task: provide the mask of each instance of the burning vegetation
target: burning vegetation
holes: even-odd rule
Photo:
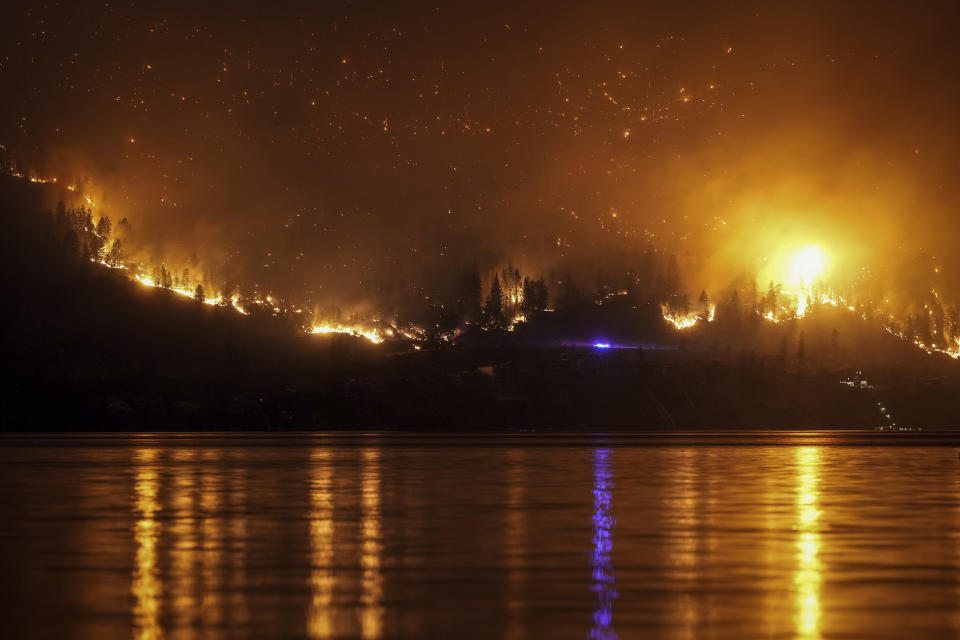
[[[478,268],[464,269],[455,287],[445,295],[424,295],[417,314],[383,307],[374,312],[344,315],[336,306],[323,307],[311,300],[293,302],[259,290],[259,286],[229,285],[191,263],[178,267],[131,258],[127,252],[130,223],[126,217],[115,222],[74,184],[65,188],[79,203],[68,208],[60,201],[52,221],[64,250],[106,268],[121,271],[143,286],[159,288],[206,305],[227,309],[246,316],[253,314],[287,320],[307,335],[343,334],[360,338],[377,345],[387,342],[407,342],[413,349],[455,343],[465,331],[514,331],[533,322],[538,327],[550,326],[550,317],[580,317],[591,307],[631,316],[654,304],[664,325],[680,333],[710,326],[720,317],[722,324],[741,324],[747,313],[772,324],[790,323],[817,314],[820,309],[834,309],[882,326],[886,332],[928,353],[960,358],[960,314],[956,303],[945,303],[936,289],[895,309],[889,295],[878,302],[861,298],[855,289],[832,286],[830,254],[813,244],[781,252],[758,270],[771,278],[763,295],[754,283],[742,292],[736,288],[712,297],[704,288],[694,304],[683,291],[677,261],[670,253],[648,245],[642,256],[643,268],[630,270],[610,283],[601,283],[594,293],[583,293],[571,274],[550,284],[544,277],[533,278],[511,264],[492,273],[485,288]],[[9,175],[35,184],[58,185],[58,178],[39,178],[10,169]],[[591,329],[580,324],[576,330],[590,334]],[[560,336],[560,341],[575,340],[576,336]],[[870,283],[858,282],[862,290]],[[902,291],[894,298],[904,300]]]

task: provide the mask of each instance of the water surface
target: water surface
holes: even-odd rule
[[[1,637],[84,638],[682,638],[957,637],[960,630],[960,460],[948,437],[931,446],[892,446],[896,441],[853,436],[771,434],[764,436],[394,438],[381,436],[253,437],[236,436],[0,438],[0,562],[5,574],[0,589]]]

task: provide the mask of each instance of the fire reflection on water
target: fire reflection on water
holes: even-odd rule
[[[158,500],[159,480],[156,462],[159,452],[155,449],[142,449],[135,452],[134,458],[138,467],[135,482],[135,507],[138,519],[135,524],[136,555],[132,586],[132,592],[135,600],[134,611],[135,639],[140,640],[158,640],[164,636],[160,621],[162,590],[162,582],[159,575],[157,545],[161,527],[155,516],[160,508]]]
[[[796,450],[797,473],[798,477],[797,498],[796,551],[797,567],[794,579],[796,598],[796,634],[798,638],[811,639],[820,638],[822,564],[820,560],[821,535],[819,531],[820,508],[819,501],[819,481],[821,458],[821,450],[816,447],[801,447]]]
[[[218,451],[206,451],[202,457],[203,467],[200,477],[200,491],[199,504],[202,515],[200,533],[202,542],[201,563],[202,588],[200,604],[200,621],[205,638],[223,638],[224,616],[223,588],[222,581],[224,558],[224,530],[222,502],[223,490],[222,474],[210,469],[216,469],[220,456]]]
[[[596,638],[653,635],[668,637],[947,637],[956,635],[957,522],[956,449],[823,446],[819,437],[771,437],[777,446],[693,447],[514,446],[431,449],[324,445],[315,455],[293,446],[196,447],[179,440],[170,445],[136,441],[128,448],[8,447],[1,453],[14,462],[0,468],[17,502],[8,500],[4,533],[25,526],[22,549],[7,551],[8,582],[25,593],[4,609],[4,623],[39,637],[131,637],[140,640],[172,640],[183,637],[503,637],[585,635]],[[53,459],[62,456],[53,473],[35,462]],[[903,486],[878,488],[891,475],[902,479]],[[193,602],[188,612],[175,603]]]
[[[361,496],[362,515],[361,530],[361,552],[360,563],[362,568],[361,621],[361,637],[370,640],[381,638],[384,612],[382,603],[383,597],[383,580],[381,561],[383,549],[380,507],[380,449],[369,448],[364,450],[362,455]]]
[[[675,452],[675,465],[671,480],[670,508],[675,512],[678,530],[672,535],[669,558],[670,569],[678,584],[683,586],[678,593],[675,612],[672,616],[679,628],[678,638],[696,638],[700,612],[699,605],[694,595],[699,579],[699,551],[698,547],[699,509],[699,493],[697,483],[697,467],[696,452],[688,447]]]
[[[169,604],[173,618],[172,624],[179,638],[194,638],[198,620],[198,610],[196,568],[198,558],[196,486],[194,463],[195,457],[195,450],[176,450],[173,457],[177,465],[177,472],[173,476],[171,503],[173,518],[170,529],[172,546],[170,553],[170,565],[171,571]]]
[[[310,529],[311,571],[310,578],[311,598],[308,615],[308,634],[311,638],[322,639],[333,637],[335,632],[335,620],[332,606],[335,586],[335,575],[333,571],[334,541],[333,499],[332,488],[333,466],[332,456],[328,450],[314,450],[311,454],[310,495]]]

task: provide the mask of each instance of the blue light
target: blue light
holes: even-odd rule
[[[593,547],[590,559],[591,571],[590,589],[596,594],[591,627],[587,635],[590,640],[617,640],[618,636],[613,626],[613,601],[618,599],[613,562],[613,532],[616,522],[612,514],[613,474],[609,448],[598,448],[593,451],[594,463],[594,510],[592,519],[593,529]]]
[[[593,344],[593,346],[598,349],[611,349],[612,347],[613,346],[609,343],[599,342]]]

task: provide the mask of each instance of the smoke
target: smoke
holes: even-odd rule
[[[574,6],[403,8],[304,6],[285,11],[240,3],[229,17],[185,2],[153,7],[15,7],[3,32],[0,84],[11,99],[0,106],[3,140],[19,163],[82,185],[100,213],[129,220],[128,244],[137,259],[205,273],[219,287],[244,286],[322,307],[389,308],[411,296],[430,296],[450,288],[463,270],[477,266],[486,280],[508,264],[555,282],[571,272],[591,284],[622,278],[648,248],[676,253],[687,291],[721,292],[773,279],[785,253],[814,244],[827,254],[832,281],[874,297],[929,289],[934,266],[942,289],[957,286],[960,274],[951,240],[959,230],[956,215],[956,55],[951,12],[902,5],[770,7],[765,2],[725,5],[691,2],[653,8],[614,4],[586,12]]]

